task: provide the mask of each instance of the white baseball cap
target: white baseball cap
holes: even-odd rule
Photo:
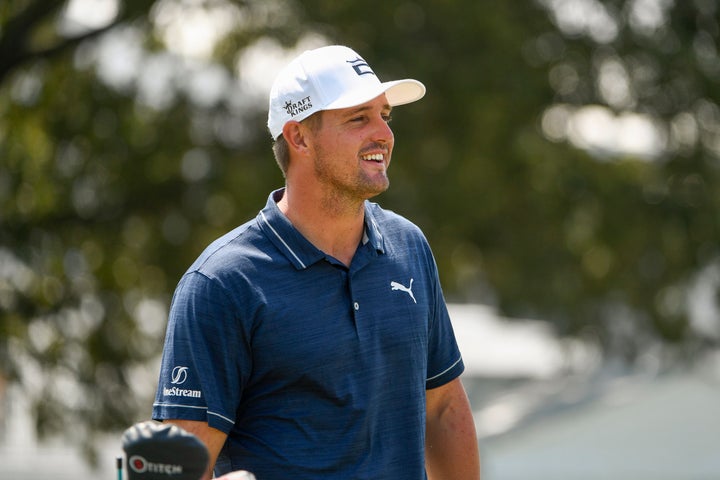
[[[284,125],[291,120],[300,121],[319,111],[352,107],[369,101],[384,93],[390,105],[395,106],[410,103],[422,98],[427,90],[421,82],[411,79],[381,82],[364,59],[352,49],[344,46],[334,45],[306,51],[292,61],[277,75],[270,92],[268,120],[268,128],[274,140],[281,136]]]

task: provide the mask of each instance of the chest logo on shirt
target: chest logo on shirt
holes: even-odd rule
[[[418,303],[417,302],[412,291],[412,285],[414,280],[412,277],[410,280],[409,286],[405,286],[397,282],[393,281],[390,284],[391,290],[396,291],[402,291],[408,294],[412,299],[414,303]]]

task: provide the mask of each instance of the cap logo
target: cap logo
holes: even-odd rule
[[[345,61],[352,66],[355,71],[359,76],[369,74],[375,75],[370,67],[362,58],[358,57],[357,59],[353,60]]]
[[[313,107],[312,102],[310,96],[308,96],[303,98],[296,102],[287,101],[284,106],[284,108],[289,116],[293,117]]]

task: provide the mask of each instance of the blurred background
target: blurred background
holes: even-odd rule
[[[181,274],[211,240],[256,214],[283,179],[271,155],[266,127],[267,91],[278,68],[302,50],[332,43],[348,44],[363,55],[381,79],[418,78],[429,88],[424,100],[393,112],[396,141],[389,190],[376,201],[414,220],[425,232],[435,253],[467,370],[463,378],[475,413],[485,480],[546,479],[720,479],[720,317],[720,14],[717,0],[443,0],[339,2],[334,0],[13,0],[0,2],[0,476],[9,480],[111,478],[123,429],[149,417],[170,296]]]

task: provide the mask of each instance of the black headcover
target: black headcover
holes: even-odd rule
[[[144,421],[136,424],[126,430],[122,436],[122,442],[127,461],[127,472],[129,480],[197,480],[201,478],[207,467],[209,459],[209,455],[206,447],[197,437],[176,425],[160,423],[153,421]]]

